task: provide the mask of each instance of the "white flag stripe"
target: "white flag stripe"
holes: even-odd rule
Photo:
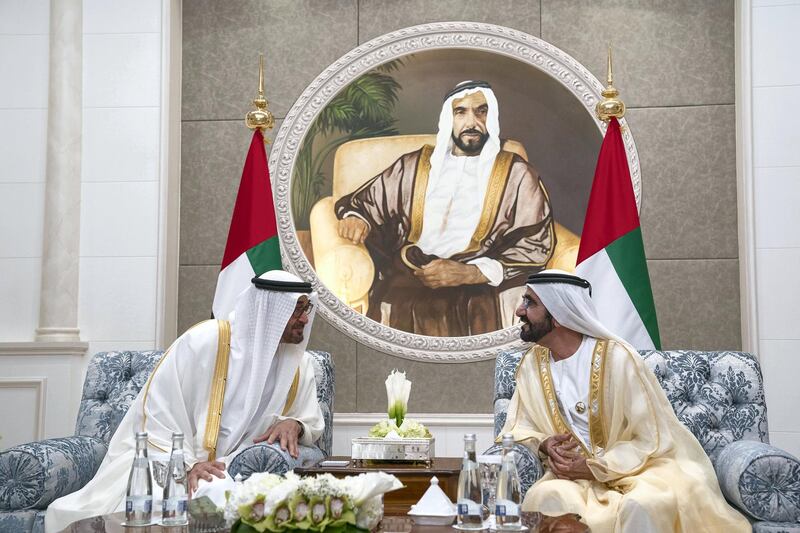
[[[589,281],[592,286],[592,299],[597,310],[600,320],[614,333],[627,341],[638,350],[655,349],[654,345],[640,316],[604,248],[577,265],[576,274]]]
[[[212,308],[215,319],[227,319],[229,314],[233,311],[234,303],[237,296],[243,291],[249,287],[251,283],[251,279],[255,276],[255,272],[250,262],[246,252],[238,257],[223,270],[219,274]]]

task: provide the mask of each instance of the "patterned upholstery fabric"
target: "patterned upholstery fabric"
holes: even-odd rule
[[[729,501],[754,518],[765,521],[754,523],[754,531],[774,532],[781,531],[800,533],[800,462],[789,454],[768,445],[769,440],[762,374],[757,360],[752,354],[729,351],[711,352],[695,351],[642,351],[641,355],[662,386],[679,419],[691,430],[712,460],[723,491]],[[508,404],[516,386],[515,371],[524,352],[501,353],[496,359],[494,407],[496,436],[505,423]]]
[[[647,351],[641,353],[648,367],[654,372],[681,422],[688,427],[699,441],[713,462],[724,447],[733,441],[748,440],[769,443],[762,374],[757,360],[750,354],[739,352]]]
[[[44,509],[56,498],[75,491],[87,483],[95,474],[107,450],[106,444],[100,440],[92,437],[74,436],[64,438],[52,439],[19,445],[3,452],[0,464],[0,479],[4,480],[0,485],[0,510]]]
[[[321,436],[316,443],[326,456],[331,455],[333,435],[333,405],[335,393],[335,375],[333,362],[330,354],[326,352],[309,350],[309,352],[313,357],[313,361],[315,372],[317,394],[317,398],[321,408],[325,422],[325,428]]]
[[[163,355],[163,351],[150,351],[136,352],[125,351],[99,353],[92,357],[87,369],[77,420],[75,434],[96,437],[108,444],[116,428]]]
[[[16,533],[21,532],[44,533],[44,511],[38,510],[18,510],[16,511],[0,511],[0,533]]]
[[[293,458],[288,452],[281,449],[278,443],[270,444],[264,442],[250,446],[237,455],[231,462],[229,469],[230,476],[241,474],[243,479],[247,479],[252,474],[258,472],[269,472],[279,474],[283,474],[299,466],[311,466],[324,458],[326,454],[317,446],[301,446],[298,459]]]
[[[796,522],[800,528],[800,461],[786,452],[763,443],[750,441],[739,441],[729,444],[719,455],[715,466],[721,488],[727,499],[757,519],[785,522]]]
[[[762,522],[753,522],[753,533],[800,533],[800,524],[794,524],[783,522]]]
[[[104,352],[94,355],[88,366],[76,426],[76,436],[28,443],[0,452],[0,531],[29,531],[38,527],[43,530],[43,511],[40,518],[34,509],[43,510],[54,500],[81,488],[94,475],[106,453],[108,443],[119,423],[163,354],[159,351],[125,352]],[[321,458],[330,453],[332,446],[332,419],[334,391],[334,368],[330,355],[324,352],[312,352],[318,397],[324,415],[326,428],[315,447],[306,448],[305,456]],[[271,464],[273,452],[263,452],[264,445],[254,450],[242,459],[250,458],[250,464]]]

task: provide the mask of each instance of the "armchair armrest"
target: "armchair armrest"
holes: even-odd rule
[[[727,499],[749,515],[757,520],[780,522],[800,522],[800,461],[789,453],[759,441],[745,441],[730,442],[719,454],[714,465],[721,489]]]
[[[513,448],[517,469],[520,479],[522,495],[539,479],[543,476],[544,471],[540,460],[536,454],[527,447],[521,444],[515,443]],[[499,444],[495,444],[485,451],[483,455],[498,455],[502,454],[502,446]]]
[[[266,472],[277,474],[283,474],[298,467],[310,467],[325,458],[324,452],[315,445],[311,446],[299,445],[299,456],[296,460],[286,451],[281,449],[279,443],[268,444],[267,442],[260,442],[244,449],[229,461],[228,472],[233,477],[240,473],[243,479],[249,478],[253,473]]]
[[[94,476],[107,451],[106,443],[97,438],[85,436],[72,436],[27,443],[0,452],[0,510],[44,509],[56,499],[80,489]]]
[[[310,214],[310,226],[316,273],[325,286],[347,305],[356,308],[363,306],[360,312],[366,313],[367,298],[374,276],[374,264],[369,253],[363,244],[356,245],[338,235],[338,220],[335,215],[333,197],[324,197],[315,204]]]

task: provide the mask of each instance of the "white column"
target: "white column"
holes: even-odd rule
[[[82,0],[50,0],[50,53],[45,206],[39,327],[35,340],[67,342],[79,340],[78,315],[80,216],[82,108]]]

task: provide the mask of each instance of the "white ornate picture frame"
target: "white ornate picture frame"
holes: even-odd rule
[[[586,68],[560,49],[538,38],[516,30],[489,24],[466,22],[440,22],[410,27],[383,35],[350,51],[322,72],[305,90],[285,117],[272,146],[269,164],[271,168],[283,264],[285,268],[313,284],[319,296],[319,313],[338,329],[359,342],[399,357],[430,362],[466,362],[493,358],[501,351],[520,349],[523,345],[519,338],[519,326],[470,337],[430,337],[397,330],[374,321],[343,303],[321,282],[298,242],[291,204],[291,182],[296,158],[306,133],[318,114],[341,89],[360,76],[386,62],[422,51],[448,49],[478,50],[509,57],[542,71],[558,82],[571,93],[593,119],[601,133],[605,133],[606,124],[596,118],[594,108],[601,98],[602,84]],[[639,160],[633,137],[623,117],[621,124],[637,206],[641,209],[641,178]]]

